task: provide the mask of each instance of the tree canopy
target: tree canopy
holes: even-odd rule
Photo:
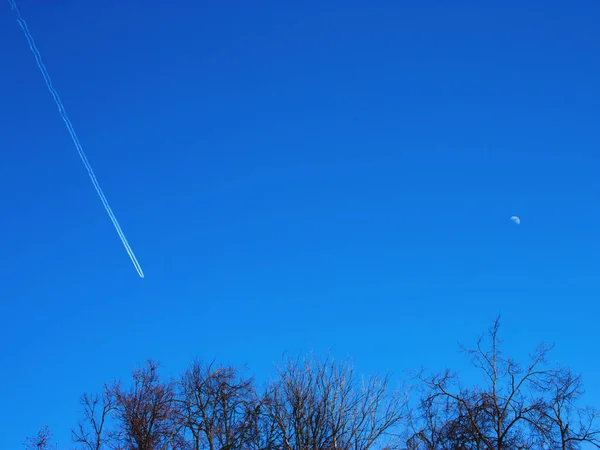
[[[241,368],[195,361],[177,378],[166,380],[161,377],[158,364],[149,359],[144,366],[134,369],[128,385],[118,381],[105,385],[99,394],[82,394],[82,418],[72,431],[75,448],[85,450],[373,450],[496,450],[537,449],[578,450],[583,444],[600,449],[600,431],[595,408],[579,405],[583,389],[582,379],[568,369],[549,363],[551,346],[540,345],[526,362],[519,363],[504,354],[499,336],[500,324],[496,319],[485,337],[480,338],[473,348],[463,348],[474,368],[482,374],[483,383],[472,386],[464,385],[458,375],[448,370],[438,373],[418,372],[404,389],[392,389],[389,374],[366,377],[358,374],[349,362],[309,355],[301,359],[285,361],[277,370],[277,377],[261,389]],[[29,449],[44,450],[53,448],[51,430],[46,426],[24,443]]]

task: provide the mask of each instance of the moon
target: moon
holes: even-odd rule
[[[514,216],[514,215],[510,217],[511,221],[512,221],[516,224],[519,225],[521,222],[520,218],[518,216]]]

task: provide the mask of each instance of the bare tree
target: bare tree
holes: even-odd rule
[[[532,449],[553,448],[565,450],[576,450],[583,441],[597,445],[600,436],[594,426],[594,411],[587,409],[576,409],[573,402],[577,399],[581,381],[567,372],[549,366],[546,360],[552,346],[540,345],[530,357],[529,362],[523,366],[504,355],[500,348],[501,342],[498,335],[500,323],[497,318],[488,334],[488,347],[480,337],[476,349],[464,349],[471,358],[472,364],[484,375],[484,385],[480,387],[464,388],[456,375],[446,371],[441,374],[430,376],[418,375],[426,389],[419,405],[412,413],[409,423],[409,448],[416,450],[476,449],[481,450]],[[575,430],[568,427],[574,412],[580,420]]]
[[[269,415],[271,398],[270,391],[266,391],[258,400],[254,408],[250,415],[249,420],[251,427],[248,431],[249,432],[247,444],[248,450],[279,450],[281,447],[277,445],[279,434],[277,424],[273,421]]]
[[[279,380],[271,386],[264,403],[264,413],[276,432],[274,448],[286,450],[321,449],[349,450],[354,449],[368,450],[376,445],[394,449],[394,437],[391,432],[403,417],[404,397],[396,393],[388,393],[389,377],[382,378],[375,376],[367,380],[358,380],[351,366],[347,364],[338,364],[331,360],[320,361],[314,357],[307,357],[303,362],[288,361],[285,367],[279,371]]]
[[[79,421],[77,427],[72,430],[72,437],[74,442],[81,445],[84,449],[93,450],[100,450],[108,446],[107,423],[115,407],[107,385],[104,390],[102,396],[96,395],[83,394],[80,400],[80,402],[83,407],[83,419]]]
[[[43,425],[40,429],[35,436],[29,437],[25,440],[25,447],[29,450],[51,450],[52,433],[48,425]]]
[[[461,440],[457,444],[464,446],[471,442],[477,448],[492,450],[531,448],[534,444],[529,433],[525,432],[532,417],[540,407],[539,400],[531,396],[529,388],[540,383],[551,371],[545,367],[546,357],[551,347],[541,345],[532,356],[528,365],[524,368],[509,358],[505,357],[500,349],[499,330],[499,319],[496,319],[489,332],[489,348],[483,348],[483,338],[480,338],[475,349],[464,349],[471,357],[473,365],[484,374],[485,388],[466,389],[461,386],[456,376],[447,371],[443,374],[420,378],[429,390],[427,400],[432,401],[439,399],[448,403],[447,408],[454,408],[454,425],[461,424],[455,437]],[[448,427],[452,423],[446,422],[443,426]]]
[[[407,445],[409,450],[452,450],[456,449],[467,450],[482,448],[482,438],[472,431],[471,420],[479,424],[480,429],[489,426],[478,410],[473,418],[469,417],[462,405],[451,401],[446,398],[426,396],[420,400],[419,407],[412,411],[408,418],[408,434]]]
[[[258,409],[258,397],[254,390],[252,380],[243,378],[238,370],[230,366],[220,366],[216,367],[212,364],[204,365],[199,362],[194,362],[184,374],[178,385],[178,397],[180,422],[191,438],[191,443],[194,450],[208,449],[213,450],[217,449],[224,450],[242,449],[250,446],[253,433],[256,429]]]
[[[576,404],[583,393],[583,384],[580,376],[575,376],[569,369],[562,369],[557,371],[542,384],[538,388],[540,395],[543,399],[543,407],[540,411],[538,419],[534,424],[536,430],[540,432],[543,442],[550,447],[565,450],[571,450],[578,449],[583,442],[600,449],[600,430],[597,423],[598,411],[590,407],[581,407]]]
[[[131,388],[124,390],[119,382],[113,384],[108,391],[117,421],[117,429],[110,435],[117,448],[128,450],[162,450],[184,448],[178,433],[176,406],[172,384],[161,381],[158,371],[158,365],[149,359],[144,367],[133,371],[133,382]]]

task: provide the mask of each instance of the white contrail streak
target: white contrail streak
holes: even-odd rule
[[[57,92],[54,88],[52,82],[31,34],[25,21],[22,17],[18,8],[14,0],[8,0],[12,8],[15,12],[17,21],[24,33],[37,64],[49,91],[52,95],[57,107],[70,135],[95,189],[102,202],[104,207],[114,226],[136,270],[141,278],[145,278],[141,267],[122,230],[104,194],[88,161],[70,120],[67,115],[61,100]]]

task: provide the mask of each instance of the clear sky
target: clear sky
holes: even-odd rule
[[[500,312],[507,349],[521,355],[542,340],[555,343],[554,359],[584,375],[588,400],[600,406],[598,342],[600,236],[600,4],[596,1],[504,1],[488,7],[479,1],[428,2],[331,0],[228,2],[132,0],[23,0],[18,3],[102,187],[145,272],[143,281],[135,272],[91,184],[7,2],[0,4],[0,375],[0,449],[15,449],[44,422],[50,424],[63,447],[69,444],[69,429],[77,421],[79,394],[100,391],[103,383],[124,376],[150,356],[162,362],[165,375],[178,373],[195,357],[247,365],[262,382],[285,352],[294,357],[308,350],[353,358],[360,372],[392,370],[401,381],[404,370],[425,366],[434,370],[465,367],[456,342],[472,343]],[[520,226],[509,221],[513,213],[522,217]]]

